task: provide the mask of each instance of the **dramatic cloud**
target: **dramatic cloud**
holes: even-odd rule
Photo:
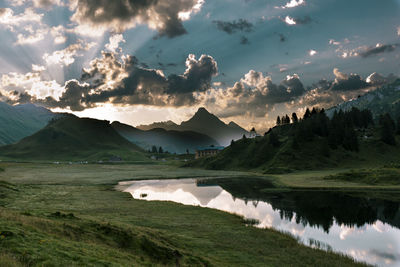
[[[397,49],[400,45],[400,44],[384,44],[386,45],[380,44],[379,43],[374,47],[370,47],[366,49],[363,52],[359,53],[360,56],[364,58],[370,57],[376,55],[384,53],[392,52]]]
[[[147,69],[140,66],[138,61],[135,57],[129,56],[123,56],[122,62],[118,60],[114,53],[109,53],[103,52],[102,57],[92,61],[89,68],[83,70],[81,81],[73,80],[66,83],[65,90],[59,98],[59,100],[49,97],[44,101],[38,101],[46,106],[53,107],[68,108],[74,111],[80,111],[90,107],[94,107],[99,103],[109,103],[125,105],[140,104],[163,106],[180,106],[189,105],[196,102],[195,95],[207,91],[211,86],[211,80],[218,72],[217,64],[211,56],[203,55],[198,59],[191,53],[186,60],[186,71],[181,75],[171,75],[167,78],[161,70]]]
[[[94,43],[84,44],[83,41],[79,41],[78,43],[69,45],[68,47],[62,50],[55,51],[51,54],[45,53],[42,58],[46,61],[47,65],[63,65],[67,66],[73,63],[74,63],[76,57],[81,56],[83,56],[78,53],[80,52],[89,50],[97,44]]]
[[[13,73],[5,74],[1,75],[0,92],[3,97],[3,100],[13,103],[22,103],[29,102],[33,100],[38,100],[43,99],[47,97],[51,97],[57,100],[64,90],[64,87],[59,85],[56,81],[46,81],[42,80],[41,73],[44,69],[42,66],[32,65],[32,71],[25,74]]]
[[[229,34],[233,34],[237,32],[251,32],[253,29],[254,25],[248,21],[244,19],[240,19],[237,21],[235,20],[231,22],[227,21],[213,21],[213,23],[215,23],[218,29],[225,32]]]
[[[71,8],[75,11],[72,20],[81,24],[87,25],[93,28],[109,29],[116,32],[122,32],[127,29],[134,27],[136,24],[145,23],[151,28],[157,30],[161,36],[166,36],[171,38],[187,33],[181,22],[190,18],[190,16],[200,10],[204,0],[178,0],[174,1],[160,0],[143,0],[139,1],[135,0],[116,0],[112,1],[102,0],[71,0]]]
[[[345,91],[356,90],[368,87],[370,85],[365,81],[357,74],[352,74],[348,75],[340,72],[336,67],[333,71],[333,72],[336,77],[331,87],[331,90],[336,91]]]
[[[264,117],[269,109],[277,103],[282,103],[293,100],[303,94],[305,90],[298,76],[295,74],[291,76],[289,75],[279,84],[274,84],[269,76],[264,76],[263,73],[250,70],[240,81],[235,83],[234,86],[224,89],[211,89],[209,90],[201,96],[204,105],[214,107],[218,115],[222,117],[231,117],[245,114],[257,117]]]

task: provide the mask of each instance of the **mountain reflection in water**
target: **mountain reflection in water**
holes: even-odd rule
[[[265,181],[246,179],[246,183],[237,178],[233,179],[222,178],[210,180],[182,179],[176,180],[145,180],[119,183],[118,189],[130,193],[136,199],[167,201],[172,201],[184,204],[211,208],[237,214],[249,219],[256,219],[259,223],[255,225],[261,228],[270,227],[282,231],[288,232],[299,238],[305,244],[348,254],[358,260],[381,266],[400,266],[400,210],[398,202],[363,197],[358,194],[343,193],[330,191],[309,191],[267,192],[259,190],[269,186]]]

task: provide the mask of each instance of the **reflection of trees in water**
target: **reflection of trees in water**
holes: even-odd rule
[[[261,192],[266,188],[264,182],[257,181],[257,179],[216,179],[215,182],[229,192],[235,197],[243,199],[246,201],[265,201],[272,205],[273,209],[279,211],[281,219],[291,220],[294,219],[298,224],[322,227],[327,233],[336,220],[337,224],[353,227],[355,226],[360,227],[366,224],[371,224],[379,220],[394,226],[400,229],[400,203],[391,201],[369,198],[367,191],[363,197],[358,192],[356,197],[349,192],[317,191],[299,191],[277,192]]]
[[[279,210],[282,219],[291,220],[295,218],[296,223],[306,225],[322,227],[327,232],[334,223],[335,219],[338,224],[342,224],[348,226],[356,226],[360,227],[367,223],[374,223],[377,219],[379,205],[375,201],[364,198],[358,198],[349,196],[342,193],[332,192],[295,192],[277,193],[271,194],[275,197],[270,198],[266,195],[265,200],[270,203],[275,210]],[[397,202],[397,209],[399,207]]]

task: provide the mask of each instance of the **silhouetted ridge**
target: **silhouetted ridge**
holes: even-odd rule
[[[2,147],[0,149],[0,155],[12,158],[23,158],[49,160],[107,160],[113,158],[118,158],[122,160],[144,160],[143,150],[130,142],[117,133],[108,121],[103,121],[86,118],[80,118],[73,116],[69,116],[53,120],[44,128],[31,136],[25,138],[16,144]]]

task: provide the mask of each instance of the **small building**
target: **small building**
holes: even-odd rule
[[[222,150],[225,148],[222,146],[218,146],[210,145],[212,146],[198,148],[196,151],[195,155],[195,159],[201,158],[204,157],[212,156],[217,154]]]
[[[260,137],[262,135],[259,135],[256,131],[254,127],[253,127],[249,133],[249,136],[247,137],[252,138]]]

